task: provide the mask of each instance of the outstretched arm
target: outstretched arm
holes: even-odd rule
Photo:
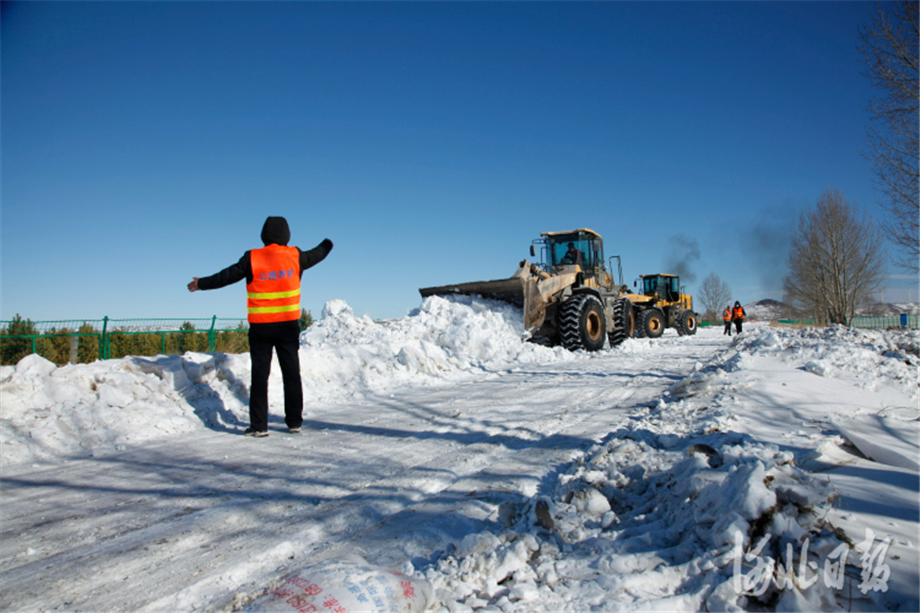
[[[188,286],[189,291],[206,290],[217,289],[237,282],[245,278],[251,280],[251,264],[248,250],[238,262],[230,266],[211,276],[199,278],[195,276]]]
[[[327,238],[316,247],[308,251],[300,251],[300,259],[301,271],[305,270],[321,262],[329,253],[333,247],[332,241]]]

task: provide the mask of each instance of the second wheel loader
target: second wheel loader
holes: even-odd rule
[[[511,278],[423,288],[419,290],[422,296],[461,294],[473,294],[517,304],[523,308],[525,330],[534,342],[550,345],[560,344],[570,350],[598,351],[607,341],[611,347],[634,335],[636,321],[631,297],[627,297],[625,286],[614,283],[613,275],[605,268],[602,236],[589,229],[580,229],[567,232],[545,232],[531,247],[531,258],[536,256],[536,247],[540,246],[543,261],[540,265],[522,260]]]
[[[636,325],[636,335],[640,337],[657,338],[661,336],[666,328],[675,328],[679,335],[691,335],[696,333],[698,326],[698,316],[692,309],[692,296],[681,293],[679,276],[669,274],[655,274],[640,276],[643,285],[641,294],[631,292],[627,294],[635,313]]]

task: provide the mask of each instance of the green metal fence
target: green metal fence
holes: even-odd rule
[[[42,321],[34,322],[17,317],[12,321],[0,321],[0,365],[15,364],[28,354],[35,353],[60,365],[68,363],[87,363],[97,360],[123,357],[127,355],[145,356],[179,354],[189,351],[232,353],[248,352],[248,323],[244,320],[213,317],[205,319],[119,319]]]
[[[877,329],[902,328],[907,329],[920,329],[920,315],[900,314],[896,315],[879,317],[855,317],[849,320],[850,327]]]
[[[920,315],[904,314],[884,316],[865,316],[851,318],[848,322],[849,327],[868,329],[891,329],[895,328],[904,329],[920,329]],[[816,325],[816,319],[782,319],[777,321],[777,323],[788,325],[793,325],[812,326]]]

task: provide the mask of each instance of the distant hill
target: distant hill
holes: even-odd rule
[[[920,314],[920,304],[916,303],[884,303],[878,302],[862,310],[860,314],[870,316],[885,316],[896,315],[901,313],[914,314]]]
[[[787,311],[785,303],[772,299],[765,299],[752,303],[743,306],[749,320],[760,320],[771,321],[785,318]]]
[[[789,309],[785,303],[771,299],[765,299],[743,306],[749,320],[773,321],[790,317]],[[920,314],[920,303],[884,303],[878,302],[859,310],[859,315],[868,316],[893,316],[901,313],[914,314]]]

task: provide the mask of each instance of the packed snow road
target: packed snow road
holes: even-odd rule
[[[521,311],[483,300],[431,298],[406,318],[383,325],[355,316],[343,301],[329,302],[320,321],[303,334],[301,356],[308,407],[302,435],[287,434],[281,415],[282,385],[276,367],[269,391],[274,412],[268,439],[246,439],[248,357],[194,353],[59,367],[35,355],[0,369],[0,610],[147,611],[526,611],[678,610],[901,611],[920,609],[918,544],[920,480],[920,332],[843,329],[789,330],[754,324],[733,339],[707,328],[694,336],[628,341],[609,351],[575,354],[522,342]]]
[[[413,388],[377,398],[341,404],[307,418],[303,435],[287,435],[277,414],[268,439],[252,439],[221,431],[200,431],[146,444],[125,452],[73,460],[47,468],[4,471],[1,593],[3,609],[132,610],[185,610],[225,605],[239,592],[257,592],[285,571],[356,546],[398,513],[420,503],[457,516],[446,522],[441,518],[426,528],[424,514],[401,529],[419,531],[364,553],[368,561],[383,564],[428,558],[424,532],[452,526],[455,534],[430,536],[436,549],[445,536],[455,538],[481,530],[499,502],[536,496],[548,474],[654,403],[668,389],[726,343],[716,336],[662,339],[634,355],[615,350],[560,363],[524,366],[486,378],[437,388]]]

